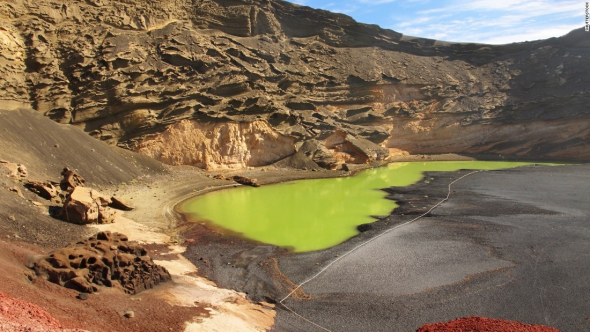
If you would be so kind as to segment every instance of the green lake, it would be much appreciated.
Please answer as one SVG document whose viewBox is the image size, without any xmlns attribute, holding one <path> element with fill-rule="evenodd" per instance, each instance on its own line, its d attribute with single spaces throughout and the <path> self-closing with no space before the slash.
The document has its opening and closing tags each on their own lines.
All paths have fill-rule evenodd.
<svg viewBox="0 0 590 332">
<path fill-rule="evenodd" d="M 294 181 L 255 188 L 246 186 L 212 192 L 189 199 L 178 206 L 178 210 L 193 221 L 203 221 L 223 231 L 234 234 L 239 234 L 248 239 L 288 248 L 295 252 L 306 252 L 324 249 L 338 244 L 358 234 L 357 226 L 376 221 L 373 216 L 388 216 L 397 205 L 394 201 L 385 199 L 386 193 L 380 189 L 395 186 L 407 186 L 422 180 L 424 171 L 453 171 L 461 169 L 477 169 L 488 170 L 517 167 L 532 164 L 523 162 L 463 161 L 446 162 L 403 162 L 393 163 L 383 167 L 362 171 L 351 177 Z"/>
</svg>

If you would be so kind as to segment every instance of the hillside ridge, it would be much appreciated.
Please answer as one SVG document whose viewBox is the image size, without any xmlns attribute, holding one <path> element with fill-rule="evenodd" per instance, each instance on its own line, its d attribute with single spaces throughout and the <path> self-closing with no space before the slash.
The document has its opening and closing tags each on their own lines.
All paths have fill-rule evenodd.
<svg viewBox="0 0 590 332">
<path fill-rule="evenodd" d="M 291 156 L 303 146 L 300 156 L 326 168 L 339 169 L 343 163 L 365 163 L 398 155 L 452 153 L 534 159 L 589 160 L 590 114 L 588 108 L 590 84 L 585 74 L 590 68 L 590 41 L 581 28 L 559 38 L 504 45 L 452 43 L 408 36 L 373 25 L 358 23 L 349 17 L 277 0 L 220 0 L 143 2 L 98 0 L 78 1 L 5 1 L 1 1 L 0 73 L 5 77 L 0 94 L 4 109 L 30 107 L 60 123 L 74 124 L 100 140 L 144 153 L 167 163 L 193 165 L 209 169 L 259 167 Z M 162 137 L 178 131 L 179 126 L 196 129 L 197 143 L 180 146 Z M 235 128 L 242 126 L 255 128 L 245 135 Z M 252 153 L 273 157 L 253 159 Z M 252 125 L 263 121 L 269 125 Z"/>
</svg>

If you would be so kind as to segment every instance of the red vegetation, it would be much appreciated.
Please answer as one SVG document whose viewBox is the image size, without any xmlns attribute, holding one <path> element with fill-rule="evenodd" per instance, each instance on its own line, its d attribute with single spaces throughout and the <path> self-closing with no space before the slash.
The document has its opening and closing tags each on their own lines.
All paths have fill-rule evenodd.
<svg viewBox="0 0 590 332">
<path fill-rule="evenodd" d="M 554 328 L 538 325 L 525 324 L 517 322 L 499 319 L 495 319 L 480 317 L 465 317 L 450 322 L 429 324 L 420 327 L 416 332 L 561 332 Z"/>
</svg>

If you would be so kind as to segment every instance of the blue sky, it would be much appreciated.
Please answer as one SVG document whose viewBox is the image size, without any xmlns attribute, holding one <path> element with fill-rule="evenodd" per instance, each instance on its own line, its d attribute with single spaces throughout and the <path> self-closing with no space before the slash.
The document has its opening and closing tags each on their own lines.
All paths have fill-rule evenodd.
<svg viewBox="0 0 590 332">
<path fill-rule="evenodd" d="M 500 44 L 562 36 L 572 30 L 584 26 L 585 1 L 575 0 L 380 0 L 288 0 L 298 4 L 345 14 L 360 22 L 374 24 L 408 35 L 448 41 Z"/>
</svg>

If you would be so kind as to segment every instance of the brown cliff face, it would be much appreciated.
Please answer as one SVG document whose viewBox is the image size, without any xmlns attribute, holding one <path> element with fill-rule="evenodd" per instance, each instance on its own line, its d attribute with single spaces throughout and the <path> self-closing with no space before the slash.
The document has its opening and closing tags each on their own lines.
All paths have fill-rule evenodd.
<svg viewBox="0 0 590 332">
<path fill-rule="evenodd" d="M 195 120 L 182 120 L 169 126 L 161 133 L 144 139 L 134 147 L 136 151 L 171 165 L 192 165 L 211 170 L 228 168 L 233 169 L 241 169 L 252 166 L 261 166 L 268 165 L 295 153 L 294 139 L 280 134 L 264 121 L 255 121 L 251 123 L 241 123 L 229 122 L 210 124 L 212 123 L 201 123 Z"/>
<path fill-rule="evenodd" d="M 505 45 L 455 44 L 409 37 L 371 25 L 358 24 L 349 17 L 275 0 L 168 0 L 153 2 L 95 0 L 87 1 L 0 1 L 0 63 L 2 108 L 13 109 L 29 105 L 58 122 L 76 124 L 98 139 L 142 152 L 170 164 L 187 164 L 210 168 L 237 168 L 267 164 L 293 153 L 305 141 L 321 142 L 308 156 L 322 154 L 332 169 L 342 162 L 362 163 L 387 158 L 387 152 L 496 154 L 529 158 L 590 159 L 590 79 L 590 39 L 579 29 L 563 37 L 534 42 Z M 332 142 L 338 132 L 343 141 L 336 145 Z"/>
</svg>

